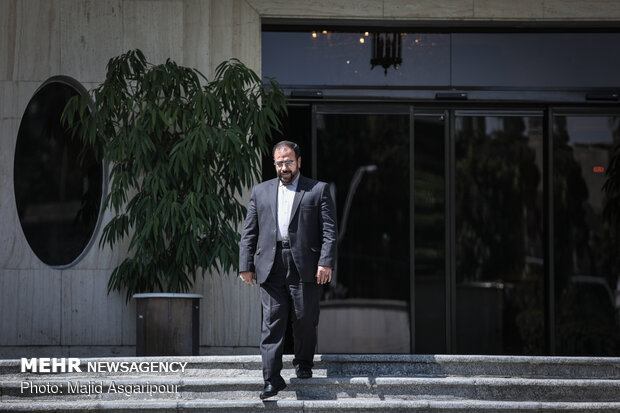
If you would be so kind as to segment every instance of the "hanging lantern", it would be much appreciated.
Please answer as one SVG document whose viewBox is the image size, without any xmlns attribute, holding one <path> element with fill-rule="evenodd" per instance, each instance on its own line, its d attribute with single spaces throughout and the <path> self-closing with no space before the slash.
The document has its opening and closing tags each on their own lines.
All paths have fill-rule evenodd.
<svg viewBox="0 0 620 413">
<path fill-rule="evenodd" d="M 371 71 L 376 66 L 380 66 L 384 68 L 384 73 L 387 77 L 387 71 L 390 66 L 394 66 L 396 70 L 402 62 L 402 42 L 400 33 L 388 32 L 382 33 L 372 33 L 372 48 Z"/>
</svg>

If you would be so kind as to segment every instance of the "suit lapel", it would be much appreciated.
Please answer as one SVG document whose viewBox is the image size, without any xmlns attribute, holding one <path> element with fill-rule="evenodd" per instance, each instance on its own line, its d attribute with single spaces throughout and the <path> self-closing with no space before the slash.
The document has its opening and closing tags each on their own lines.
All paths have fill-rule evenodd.
<svg viewBox="0 0 620 413">
<path fill-rule="evenodd" d="M 278 180 L 277 178 L 272 181 L 271 186 L 269 189 L 269 197 L 270 201 L 269 201 L 271 208 L 272 214 L 274 221 L 277 225 L 277 206 L 278 184 Z"/>
<path fill-rule="evenodd" d="M 292 207 L 291 211 L 290 220 L 292 221 L 293 218 L 300 204 L 304 194 L 306 190 L 305 179 L 302 175 L 300 175 L 296 191 L 294 198 Z"/>
</svg>

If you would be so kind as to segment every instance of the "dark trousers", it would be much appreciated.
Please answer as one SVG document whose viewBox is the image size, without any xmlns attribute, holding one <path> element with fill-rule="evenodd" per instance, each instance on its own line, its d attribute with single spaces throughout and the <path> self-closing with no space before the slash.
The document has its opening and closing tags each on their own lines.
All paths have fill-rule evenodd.
<svg viewBox="0 0 620 413">
<path fill-rule="evenodd" d="M 299 274 L 293 260 L 291 250 L 278 247 L 273 267 L 267 279 L 261 286 L 261 295 L 263 318 L 260 350 L 262 358 L 264 380 L 276 384 L 283 381 L 281 375 L 284 340 L 289 318 L 293 328 L 294 350 L 295 355 L 293 364 L 305 368 L 312 368 L 317 338 L 316 333 L 319 317 L 319 304 L 321 288 L 316 282 L 309 283 L 301 282 Z"/>
</svg>

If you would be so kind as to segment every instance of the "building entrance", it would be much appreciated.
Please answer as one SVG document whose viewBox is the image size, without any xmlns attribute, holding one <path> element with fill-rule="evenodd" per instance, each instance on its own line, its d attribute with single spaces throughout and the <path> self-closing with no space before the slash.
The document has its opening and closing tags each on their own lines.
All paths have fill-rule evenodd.
<svg viewBox="0 0 620 413">
<path fill-rule="evenodd" d="M 495 108 L 379 103 L 292 103 L 284 127 L 284 136 L 301 142 L 304 174 L 329 183 L 337 206 L 339 233 L 338 260 L 333 282 L 325 289 L 322 302 L 318 352 L 323 353 L 408 353 L 617 355 L 619 342 L 618 259 L 611 253 L 617 237 L 610 216 L 604 215 L 615 195 L 605 191 L 606 174 L 618 142 L 619 114 L 584 108 Z M 587 314 L 597 314 L 595 324 Z"/>
</svg>

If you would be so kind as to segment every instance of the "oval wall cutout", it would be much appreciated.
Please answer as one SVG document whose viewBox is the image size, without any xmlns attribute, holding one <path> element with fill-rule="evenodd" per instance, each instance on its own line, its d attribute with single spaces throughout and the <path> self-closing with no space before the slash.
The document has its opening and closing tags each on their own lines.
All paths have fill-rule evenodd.
<svg viewBox="0 0 620 413">
<path fill-rule="evenodd" d="M 104 187 L 104 168 L 101 162 L 96 160 L 92 152 L 86 151 L 82 158 L 78 156 L 84 149 L 78 138 L 73 139 L 68 131 L 60 124 L 60 118 L 65 105 L 72 96 L 88 94 L 83 86 L 74 79 L 62 76 L 57 76 L 47 80 L 34 94 L 27 106 L 20 124 L 15 152 L 14 171 L 14 186 L 17 210 L 21 226 L 28 243 L 38 258 L 48 265 L 55 267 L 66 267 L 77 263 L 89 248 L 100 220 Z"/>
</svg>

